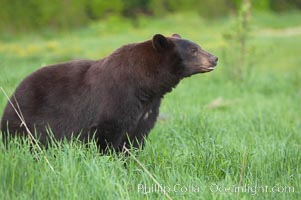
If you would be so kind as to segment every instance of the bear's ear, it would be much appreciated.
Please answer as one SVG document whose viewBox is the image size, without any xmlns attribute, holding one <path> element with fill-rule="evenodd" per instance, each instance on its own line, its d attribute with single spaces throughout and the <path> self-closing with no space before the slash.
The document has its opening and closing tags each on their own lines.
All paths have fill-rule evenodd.
<svg viewBox="0 0 301 200">
<path fill-rule="evenodd" d="M 167 38 L 160 34 L 157 34 L 153 36 L 152 41 L 153 48 L 160 52 L 166 49 L 170 46 L 169 42 Z"/>
<path fill-rule="evenodd" d="M 172 37 L 176 38 L 181 39 L 181 36 L 178 34 L 172 34 Z"/>
</svg>

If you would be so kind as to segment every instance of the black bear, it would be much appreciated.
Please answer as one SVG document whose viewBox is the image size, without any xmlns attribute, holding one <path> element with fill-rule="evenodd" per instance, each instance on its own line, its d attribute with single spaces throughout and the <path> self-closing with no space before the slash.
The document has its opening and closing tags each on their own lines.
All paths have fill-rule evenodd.
<svg viewBox="0 0 301 200">
<path fill-rule="evenodd" d="M 48 128 L 52 131 L 54 137 L 59 140 L 63 138 L 71 139 L 72 135 L 84 141 L 94 136 L 100 150 L 110 147 L 117 151 L 121 150 L 124 145 L 131 143 L 134 147 L 143 146 L 144 139 L 153 127 L 158 116 L 160 103 L 164 95 L 169 92 L 178 84 L 180 80 L 193 74 L 209 72 L 213 70 L 217 63 L 217 57 L 205 51 L 195 43 L 181 38 L 178 34 L 174 34 L 170 37 L 166 37 L 160 34 L 155 34 L 151 40 L 125 45 L 115 51 L 110 55 L 100 60 L 78 60 L 44 67 L 33 73 L 23 80 L 11 97 L 11 101 L 14 106 L 20 109 L 27 126 L 32 133 L 36 133 L 41 143 L 47 145 L 49 139 Z M 4 111 L 1 122 L 1 129 L 5 139 L 8 133 L 12 136 L 28 134 L 26 129 L 9 102 Z"/>
</svg>

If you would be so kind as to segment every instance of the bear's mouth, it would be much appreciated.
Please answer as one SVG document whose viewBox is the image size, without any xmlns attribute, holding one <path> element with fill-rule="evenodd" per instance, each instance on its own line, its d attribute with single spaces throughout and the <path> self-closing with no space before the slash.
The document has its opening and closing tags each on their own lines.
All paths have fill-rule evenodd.
<svg viewBox="0 0 301 200">
<path fill-rule="evenodd" d="M 191 67 L 186 68 L 186 69 L 183 73 L 183 77 L 187 77 L 191 76 L 195 74 L 202 73 L 207 73 L 215 69 L 215 66 L 209 65 L 210 66 L 205 65 L 201 64 L 203 65 L 195 65 Z"/>
<path fill-rule="evenodd" d="M 209 72 L 215 69 L 215 66 L 211 66 L 207 67 L 200 67 L 201 71 L 201 73 L 204 73 Z"/>
</svg>

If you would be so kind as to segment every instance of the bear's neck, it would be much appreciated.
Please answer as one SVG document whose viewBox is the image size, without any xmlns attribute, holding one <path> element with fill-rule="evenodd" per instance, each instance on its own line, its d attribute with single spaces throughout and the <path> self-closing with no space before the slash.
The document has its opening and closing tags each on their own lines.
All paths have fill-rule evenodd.
<svg viewBox="0 0 301 200">
<path fill-rule="evenodd" d="M 151 85 L 143 84 L 145 85 L 139 84 L 137 85 L 139 86 L 133 86 L 137 88 L 135 90 L 136 92 L 136 97 L 142 102 L 148 102 L 153 100 L 154 99 L 163 98 L 164 95 L 172 91 L 173 88 L 178 84 L 180 80 L 175 78 L 170 78 L 162 77 L 165 79 L 161 79 L 160 82 L 157 80 L 153 80 Z"/>
</svg>

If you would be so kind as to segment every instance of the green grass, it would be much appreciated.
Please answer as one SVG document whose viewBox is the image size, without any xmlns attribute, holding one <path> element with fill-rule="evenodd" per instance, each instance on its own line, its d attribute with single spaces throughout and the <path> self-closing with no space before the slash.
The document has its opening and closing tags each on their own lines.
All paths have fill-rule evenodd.
<svg viewBox="0 0 301 200">
<path fill-rule="evenodd" d="M 153 19 L 141 18 L 139 27 L 132 27 L 131 23 L 112 18 L 109 22 L 99 22 L 76 31 L 61 33 L 34 33 L 15 36 L 4 36 L 0 43 L 0 84 L 10 95 L 24 77 L 44 65 L 79 58 L 97 59 L 107 55 L 115 49 L 124 44 L 146 40 L 156 33 L 170 34 L 177 33 L 200 44 L 206 49 L 219 56 L 219 64 L 217 69 L 211 73 L 198 75 L 182 81 L 173 92 L 165 96 L 161 109 L 162 116 L 149 136 L 145 149 L 136 153 L 137 158 L 156 178 L 165 187 L 176 188 L 178 192 L 171 191 L 168 195 L 175 199 L 299 199 L 301 187 L 301 68 L 301 59 L 300 55 L 301 33 L 290 36 L 278 34 L 263 34 L 262 30 L 274 28 L 281 29 L 301 26 L 300 20 L 301 14 L 294 13 L 281 16 L 267 14 L 255 15 L 253 26 L 254 30 L 250 43 L 257 53 L 252 72 L 246 81 L 240 82 L 233 80 L 227 75 L 231 67 L 225 64 L 222 53 L 225 44 L 221 35 L 233 25 L 233 19 L 205 21 L 192 14 L 168 16 L 162 19 Z M 155 188 L 155 183 L 139 165 L 132 158 L 120 155 L 100 156 L 93 142 L 88 148 L 77 142 L 65 143 L 47 150 L 44 154 L 54 168 L 54 172 L 44 159 L 37 161 L 27 145 L 21 145 L 19 141 L 11 141 L 11 145 L 7 150 L 0 142 L 0 199 L 166 199 L 162 192 L 151 192 L 144 194 L 137 191 L 140 184 Z M 224 189 L 247 185 L 248 192 L 216 192 L 216 184 Z M 0 94 L 0 115 L 7 101 L 3 94 Z M 254 186 L 268 186 L 268 191 L 254 192 Z M 217 107 L 209 108 L 213 101 L 219 102 Z M 188 188 L 188 192 L 181 192 L 179 186 Z M 274 186 L 282 192 L 271 192 Z"/>
</svg>

